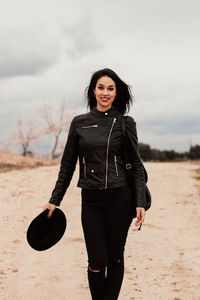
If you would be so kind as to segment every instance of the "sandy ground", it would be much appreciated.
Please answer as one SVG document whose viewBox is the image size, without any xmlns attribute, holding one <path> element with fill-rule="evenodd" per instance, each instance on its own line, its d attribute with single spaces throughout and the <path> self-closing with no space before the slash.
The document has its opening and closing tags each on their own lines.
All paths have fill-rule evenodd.
<svg viewBox="0 0 200 300">
<path fill-rule="evenodd" d="M 35 169 L 17 170 L 0 174 L 0 199 L 1 203 L 0 216 L 0 299 L 5 300 L 51 300 L 55 299 L 62 300 L 90 300 L 87 278 L 87 258 L 80 218 L 81 201 L 80 190 L 76 185 L 78 178 L 78 167 L 60 208 L 65 212 L 68 222 L 66 231 L 62 239 L 54 247 L 42 252 L 37 252 L 30 247 L 26 240 L 26 234 L 29 223 L 42 211 L 42 206 L 48 201 L 56 180 L 59 166 L 43 166 Z M 150 300 L 195 300 L 200 299 L 200 205 L 198 181 L 194 177 L 197 164 L 185 163 L 145 163 L 146 167 L 149 173 L 149 186 L 152 193 L 153 201 L 152 208 L 148 211 L 141 231 L 137 231 L 133 220 L 127 240 L 125 254 L 125 274 L 119 300 L 133 299 Z"/>
</svg>

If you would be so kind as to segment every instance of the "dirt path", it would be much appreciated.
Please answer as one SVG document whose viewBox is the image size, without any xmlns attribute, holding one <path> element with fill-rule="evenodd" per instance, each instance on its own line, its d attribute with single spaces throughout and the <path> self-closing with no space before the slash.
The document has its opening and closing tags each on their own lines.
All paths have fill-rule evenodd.
<svg viewBox="0 0 200 300">
<path fill-rule="evenodd" d="M 46 300 L 90 300 L 87 279 L 87 259 L 80 219 L 80 189 L 76 187 L 78 176 L 78 165 L 70 186 L 60 207 L 65 213 L 68 221 L 66 233 L 58 244 L 43 253 L 32 250 L 26 241 L 26 234 L 27 228 L 33 218 L 41 212 L 43 206 L 48 200 L 57 178 L 58 166 L 52 166 L 26 170 L 14 171 L 0 174 L 0 198 L 1 204 L 0 217 L 0 300 L 33 300 L 37 299 Z M 149 185 L 153 198 L 152 209 L 146 214 L 146 218 L 141 231 L 137 231 L 133 222 L 128 235 L 125 253 L 125 274 L 119 300 L 137 299 L 144 300 L 200 300 L 200 241 L 199 237 L 200 229 L 200 202 L 197 181 L 193 178 L 198 165 L 187 163 L 145 163 L 146 167 L 149 173 Z"/>
</svg>

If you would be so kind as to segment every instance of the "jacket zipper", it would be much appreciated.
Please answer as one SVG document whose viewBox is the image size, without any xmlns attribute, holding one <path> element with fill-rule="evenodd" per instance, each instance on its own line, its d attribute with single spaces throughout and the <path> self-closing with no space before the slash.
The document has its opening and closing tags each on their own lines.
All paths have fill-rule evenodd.
<svg viewBox="0 0 200 300">
<path fill-rule="evenodd" d="M 95 124 L 96 125 L 85 126 L 80 127 L 82 128 L 88 128 L 93 127 L 97 127 L 99 126 Z"/>
<path fill-rule="evenodd" d="M 117 163 L 117 158 L 115 154 L 114 159 L 116 172 L 117 177 L 118 176 L 118 172 Z"/>
<path fill-rule="evenodd" d="M 86 166 L 85 157 L 83 155 L 83 159 L 84 171 L 84 176 L 86 180 Z"/>
<path fill-rule="evenodd" d="M 110 138 L 114 123 L 115 123 L 116 119 L 117 118 L 114 118 L 112 123 L 110 131 L 108 136 L 107 145 L 106 160 L 106 173 L 105 184 L 105 188 L 107 188 L 107 180 L 108 178 L 107 179 L 108 175 L 107 177 L 108 173 L 107 175 L 108 171 L 108 154 L 109 146 Z"/>
</svg>

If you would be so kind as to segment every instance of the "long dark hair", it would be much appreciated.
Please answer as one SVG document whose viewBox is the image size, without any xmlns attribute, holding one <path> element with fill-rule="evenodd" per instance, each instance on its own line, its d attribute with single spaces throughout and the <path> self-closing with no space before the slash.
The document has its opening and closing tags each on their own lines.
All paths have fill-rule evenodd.
<svg viewBox="0 0 200 300">
<path fill-rule="evenodd" d="M 104 69 L 99 70 L 94 73 L 93 74 L 91 78 L 89 86 L 85 89 L 85 93 L 87 104 L 87 108 L 89 107 L 91 111 L 97 104 L 96 98 L 94 94 L 94 90 L 96 86 L 98 79 L 104 76 L 108 76 L 109 77 L 115 82 L 117 95 L 115 99 L 112 104 L 113 107 L 117 110 L 123 115 L 130 110 L 130 106 L 133 102 L 133 97 L 131 91 L 131 86 L 127 84 L 119 78 L 119 76 L 112 70 L 108 68 L 104 68 Z"/>
</svg>

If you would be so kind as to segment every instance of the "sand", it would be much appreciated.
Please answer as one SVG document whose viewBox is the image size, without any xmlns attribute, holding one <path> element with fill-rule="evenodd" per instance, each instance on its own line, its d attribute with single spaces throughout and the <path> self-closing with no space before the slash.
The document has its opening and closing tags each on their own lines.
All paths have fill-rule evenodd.
<svg viewBox="0 0 200 300">
<path fill-rule="evenodd" d="M 78 176 L 78 164 L 69 188 L 60 206 L 67 218 L 67 228 L 63 237 L 58 243 L 48 250 L 40 252 L 33 250 L 26 241 L 26 232 L 30 223 L 42 210 L 43 205 L 48 201 L 56 180 L 59 166 L 43 166 L 31 169 L 16 170 L 0 174 L 0 200 L 1 206 L 0 213 L 1 217 L 0 236 L 0 299 L 5 300 L 51 300 L 55 299 L 62 300 L 91 300 L 87 279 L 87 258 L 80 217 L 81 204 L 80 189 L 76 187 Z M 153 199 L 152 208 L 148 211 L 141 231 L 137 231 L 133 221 L 128 234 L 125 252 L 125 275 L 119 298 L 119 300 L 133 299 L 150 300 L 196 300 L 200 299 L 200 214 L 199 183 L 195 178 L 195 171 L 199 168 L 198 164 L 186 162 L 180 163 L 145 163 L 149 176 L 149 185 Z"/>
</svg>

